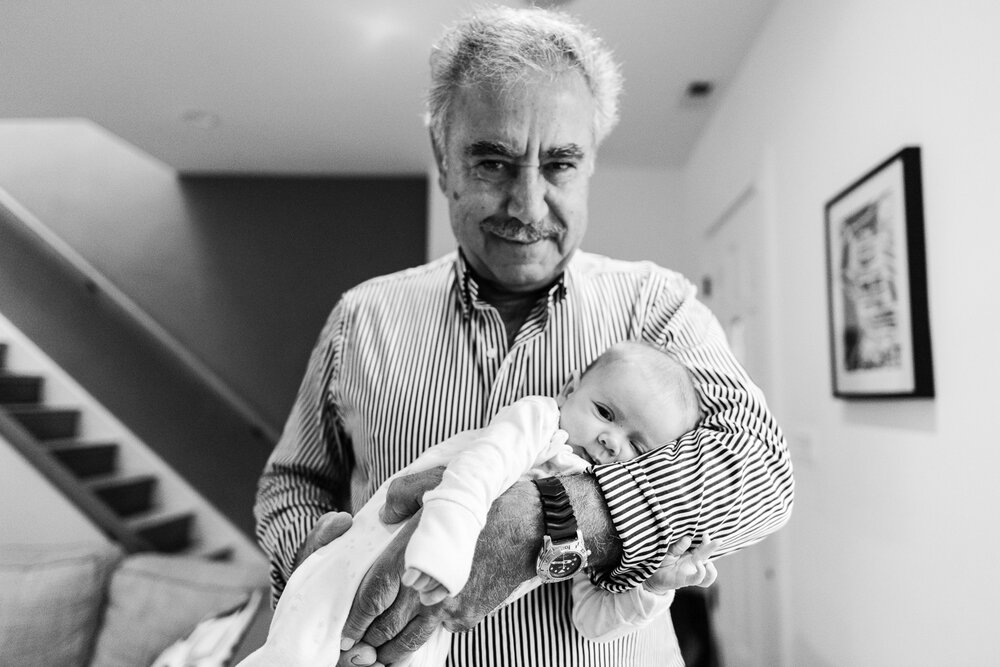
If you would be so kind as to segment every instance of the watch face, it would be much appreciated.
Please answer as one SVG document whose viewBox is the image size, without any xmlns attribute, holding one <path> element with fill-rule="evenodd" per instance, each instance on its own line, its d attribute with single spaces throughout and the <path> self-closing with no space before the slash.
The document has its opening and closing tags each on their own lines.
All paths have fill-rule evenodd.
<svg viewBox="0 0 1000 667">
<path fill-rule="evenodd" d="M 549 575 L 555 578 L 561 578 L 570 576 L 576 573 L 582 565 L 582 559 L 579 553 L 567 552 L 561 554 L 551 561 L 549 568 Z"/>
</svg>

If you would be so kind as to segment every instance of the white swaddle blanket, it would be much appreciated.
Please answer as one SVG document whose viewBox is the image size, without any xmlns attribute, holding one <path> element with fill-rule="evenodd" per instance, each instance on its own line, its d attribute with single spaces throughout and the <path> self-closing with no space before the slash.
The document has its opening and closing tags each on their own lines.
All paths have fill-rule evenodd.
<svg viewBox="0 0 1000 667">
<path fill-rule="evenodd" d="M 278 603 L 265 644 L 241 662 L 240 667 L 335 667 L 340 655 L 341 633 L 361 579 L 404 524 L 386 525 L 378 517 L 392 478 L 446 465 L 441 485 L 425 494 L 423 513 L 405 552 L 405 565 L 435 577 L 454 597 L 467 582 L 477 540 L 493 501 L 519 479 L 583 472 L 589 465 L 567 446 L 565 432 L 558 430 L 558 408 L 552 398 L 530 396 L 500 410 L 487 427 L 459 434 L 427 450 L 416 460 L 384 483 L 355 516 L 351 529 L 341 537 L 310 555 L 292 574 Z M 435 631 L 430 640 L 407 660 L 396 664 L 412 667 L 435 667 L 443 664 L 450 646 L 450 634 L 442 627 Z M 512 601 L 538 584 L 536 580 L 525 582 L 506 602 Z"/>
</svg>

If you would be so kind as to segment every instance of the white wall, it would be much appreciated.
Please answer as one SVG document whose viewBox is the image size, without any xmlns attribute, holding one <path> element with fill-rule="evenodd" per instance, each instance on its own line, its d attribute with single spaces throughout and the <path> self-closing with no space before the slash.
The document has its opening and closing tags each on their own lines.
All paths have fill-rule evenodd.
<svg viewBox="0 0 1000 667">
<path fill-rule="evenodd" d="M 695 266 L 689 229 L 684 226 L 681 208 L 681 172 L 674 170 L 635 169 L 602 162 L 599 156 L 597 170 L 591 181 L 588 230 L 581 247 L 586 250 L 623 259 L 648 259 L 682 272 L 693 271 Z M 435 258 L 456 248 L 448 220 L 447 203 L 437 186 L 435 169 L 431 166 L 429 205 L 428 258 Z"/>
<path fill-rule="evenodd" d="M 84 515 L 5 440 L 0 437 L 0 527 L 0 545 L 67 543 L 73 542 L 106 543 L 107 539 Z"/>
<path fill-rule="evenodd" d="M 1000 75 L 1000 5 L 993 0 L 785 0 L 775 10 L 700 142 L 684 174 L 685 209 L 698 233 L 767 162 L 772 168 L 779 342 L 779 419 L 792 435 L 797 485 L 795 514 L 787 530 L 791 568 L 792 665 L 798 667 L 856 665 L 1000 665 L 1000 647 L 995 639 L 1000 576 L 993 562 L 998 551 L 1000 439 L 986 421 L 1000 402 L 995 334 L 1000 324 L 995 291 L 1000 280 L 1000 166 Z M 937 394 L 935 400 L 850 402 L 832 398 L 830 389 L 823 223 L 824 202 L 905 144 L 922 146 L 931 323 Z M 812 448 L 802 448 L 802 434 L 811 437 Z"/>
</svg>

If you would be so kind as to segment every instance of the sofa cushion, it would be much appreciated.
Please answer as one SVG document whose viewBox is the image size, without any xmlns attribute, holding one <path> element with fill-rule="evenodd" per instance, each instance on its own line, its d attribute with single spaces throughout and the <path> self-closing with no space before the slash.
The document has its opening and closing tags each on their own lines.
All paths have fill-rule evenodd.
<svg viewBox="0 0 1000 667">
<path fill-rule="evenodd" d="M 151 667 L 186 667 L 194 665 L 208 667 L 228 666 L 234 664 L 233 657 L 257 615 L 257 612 L 265 592 L 261 589 L 252 592 L 244 603 L 235 608 L 210 617 L 200 622 L 189 636 L 179 640 L 166 649 L 155 661 Z"/>
<path fill-rule="evenodd" d="M 79 667 L 87 664 L 93 648 L 93 640 L 99 620 L 106 585 L 111 571 L 123 554 L 118 548 L 109 544 L 77 544 L 73 545 L 14 545 L 0 546 L 0 665 L 62 667 Z"/>
<path fill-rule="evenodd" d="M 187 636 L 201 620 L 231 608 L 245 601 L 249 592 L 266 584 L 266 573 L 263 567 L 212 561 L 197 557 L 142 554 L 126 558 L 112 576 L 106 608 L 91 667 L 134 667 L 151 665 L 158 655 L 178 639 Z"/>
</svg>

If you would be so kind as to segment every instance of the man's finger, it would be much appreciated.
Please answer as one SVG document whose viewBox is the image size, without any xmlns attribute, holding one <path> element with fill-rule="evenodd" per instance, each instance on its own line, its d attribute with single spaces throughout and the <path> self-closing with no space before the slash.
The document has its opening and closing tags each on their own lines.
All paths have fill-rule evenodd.
<svg viewBox="0 0 1000 667">
<path fill-rule="evenodd" d="M 296 556 L 295 563 L 296 568 L 311 554 L 346 533 L 352 524 L 352 516 L 346 512 L 330 512 L 321 516 L 311 530 Z"/>
<path fill-rule="evenodd" d="M 316 542 L 321 547 L 340 537 L 349 530 L 352 524 L 352 516 L 346 512 L 331 512 L 321 516 L 314 528 Z"/>
<path fill-rule="evenodd" d="M 425 608 L 425 611 L 419 614 L 409 622 L 397 636 L 378 648 L 377 654 L 380 661 L 388 665 L 397 662 L 407 655 L 412 653 L 424 645 L 433 632 L 441 626 L 441 611 Z"/>
<path fill-rule="evenodd" d="M 355 646 L 341 654 L 336 667 L 383 667 L 383 664 L 379 662 L 374 647 L 359 642 Z"/>
<path fill-rule="evenodd" d="M 383 645 L 389 642 L 398 636 L 414 618 L 422 613 L 424 608 L 419 604 L 418 593 L 408 588 L 400 588 L 391 604 L 380 614 L 372 620 L 362 639 L 366 643 L 370 644 L 380 651 Z"/>
<path fill-rule="evenodd" d="M 351 608 L 342 631 L 342 650 L 345 650 L 366 635 L 372 622 L 391 606 L 399 591 L 399 579 L 379 568 L 379 560 L 375 565 L 366 573 L 357 591 Z M 379 645 L 367 640 L 368 644 Z"/>
<path fill-rule="evenodd" d="M 380 518 L 384 523 L 393 524 L 408 518 L 417 512 L 422 505 L 423 493 L 435 487 L 440 483 L 444 470 L 443 466 L 400 477 L 393 480 L 387 490 L 386 501 L 380 512 Z"/>
</svg>

